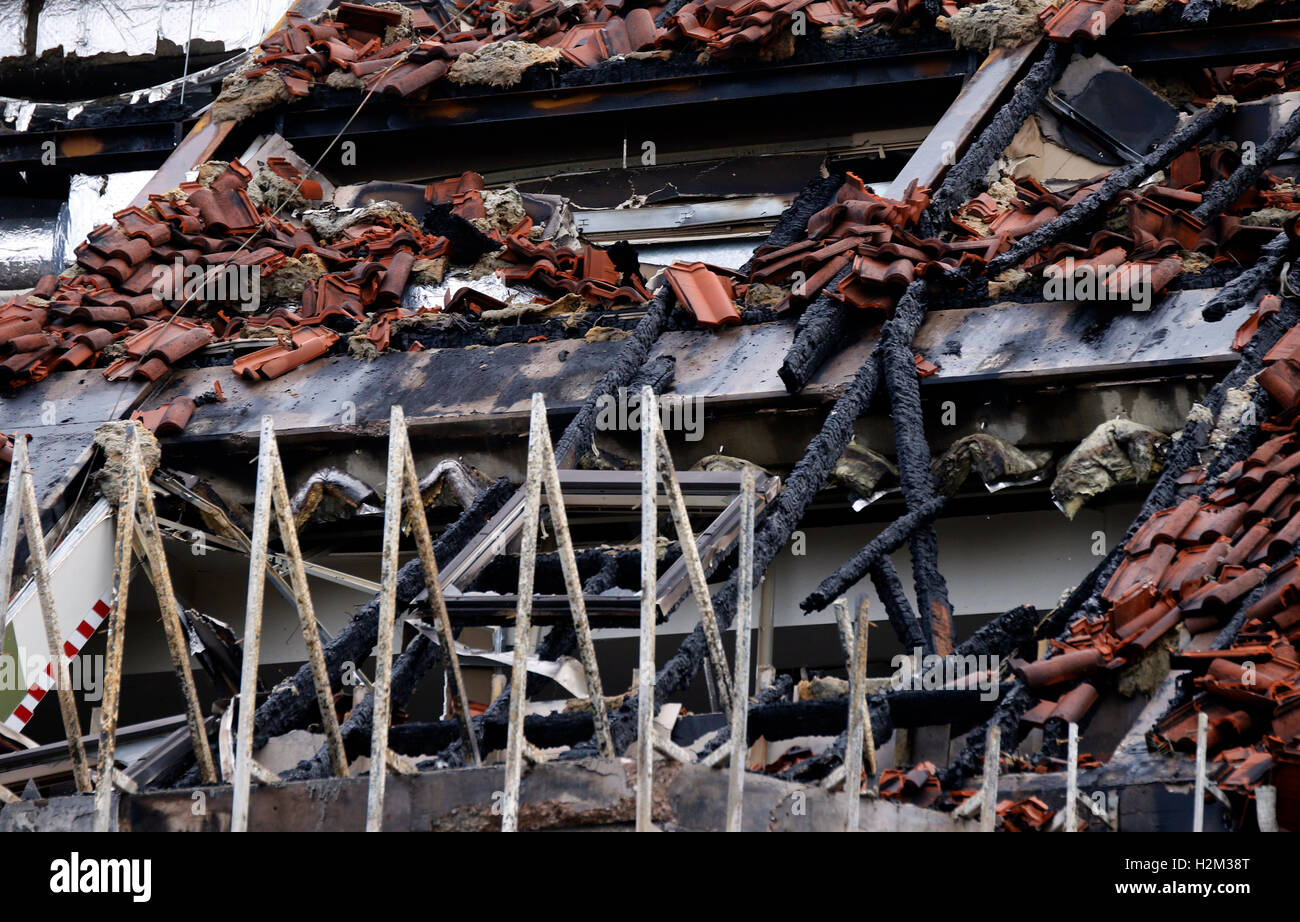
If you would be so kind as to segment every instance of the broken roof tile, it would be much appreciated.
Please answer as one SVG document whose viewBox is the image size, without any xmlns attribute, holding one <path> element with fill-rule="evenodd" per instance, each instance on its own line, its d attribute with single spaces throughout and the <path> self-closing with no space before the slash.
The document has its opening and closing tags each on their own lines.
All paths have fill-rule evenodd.
<svg viewBox="0 0 1300 922">
<path fill-rule="evenodd" d="M 153 410 L 132 412 L 131 420 L 138 420 L 151 432 L 159 436 L 175 435 L 184 430 L 196 408 L 195 401 L 188 397 L 177 397 Z"/>
<path fill-rule="evenodd" d="M 739 324 L 741 320 L 740 314 L 734 302 L 734 290 L 731 279 L 713 271 L 702 262 L 678 264 L 665 269 L 665 275 L 680 303 L 704 326 L 720 326 L 726 324 Z"/>
<path fill-rule="evenodd" d="M 323 355 L 338 341 L 338 334 L 324 327 L 305 327 L 295 330 L 291 335 L 290 344 L 283 343 L 265 348 L 235 360 L 233 369 L 236 374 L 251 381 L 271 380 Z"/>
</svg>

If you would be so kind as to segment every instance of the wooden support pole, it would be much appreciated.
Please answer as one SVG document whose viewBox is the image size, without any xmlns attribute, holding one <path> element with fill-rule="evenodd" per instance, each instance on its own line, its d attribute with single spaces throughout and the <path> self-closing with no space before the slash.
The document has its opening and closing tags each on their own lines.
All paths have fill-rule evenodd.
<svg viewBox="0 0 1300 922">
<path fill-rule="evenodd" d="M 402 510 L 401 495 L 401 480 L 404 468 L 402 454 L 393 443 L 401 437 L 390 425 L 390 439 L 386 482 L 388 493 L 385 504 L 381 574 L 381 601 L 377 632 L 375 677 L 373 682 L 372 729 L 366 823 L 367 832 L 382 831 L 388 748 L 388 736 L 391 714 L 391 684 L 393 649 L 393 635 L 395 631 L 398 554 Z"/>
<path fill-rule="evenodd" d="M 1257 824 L 1260 832 L 1279 832 L 1276 812 L 1277 800 L 1277 788 L 1271 785 L 1258 785 L 1254 790 L 1256 806 Z"/>
<path fill-rule="evenodd" d="M 157 598 L 169 651 L 185 703 L 185 715 L 201 778 L 204 783 L 215 784 L 218 778 L 208 742 L 204 718 L 190 664 L 189 641 L 180 618 L 180 612 L 163 547 L 151 488 L 143 467 L 137 467 L 134 474 L 139 480 L 139 520 L 136 524 L 136 533 L 142 544 Z"/>
<path fill-rule="evenodd" d="M 641 565 L 641 595 L 638 674 L 638 757 L 636 819 L 636 831 L 641 832 L 652 831 L 655 702 L 654 693 L 655 665 L 655 636 L 657 612 L 656 588 L 657 488 L 658 473 L 656 434 L 658 423 L 657 401 L 652 389 L 646 385 L 641 392 L 641 470 L 642 478 L 640 555 Z"/>
<path fill-rule="evenodd" d="M 236 739 L 236 748 L 232 800 L 231 832 L 247 832 L 250 791 L 253 768 L 253 722 L 256 705 L 257 675 L 260 650 L 265 579 L 272 500 L 271 480 L 272 419 L 265 415 L 262 421 L 250 559 Z"/>
<path fill-rule="evenodd" d="M 1078 800 L 1078 725 L 1071 721 L 1068 726 L 1067 771 L 1067 786 L 1064 819 L 1065 826 L 1064 831 L 1069 832 L 1078 832 L 1077 804 Z"/>
<path fill-rule="evenodd" d="M 1207 785 L 1206 767 L 1207 753 L 1208 718 L 1204 710 L 1197 713 L 1197 733 L 1196 768 L 1194 796 L 1193 831 L 1199 833 L 1204 831 L 1204 803 Z"/>
<path fill-rule="evenodd" d="M 997 800 L 1000 766 L 1001 742 L 1001 726 L 995 721 L 989 721 L 986 738 L 983 785 L 981 791 L 980 832 L 995 832 L 997 823 Z"/>
<path fill-rule="evenodd" d="M 865 762 L 869 778 L 874 779 L 878 771 L 874 735 L 867 703 L 867 673 L 869 666 L 869 637 L 870 625 L 868 596 L 861 594 L 857 600 L 857 632 L 855 642 L 855 652 L 860 652 L 862 665 L 862 681 L 861 704 L 864 716 L 863 725 L 863 739 Z"/>
<path fill-rule="evenodd" d="M 4 506 L 0 513 L 4 514 L 0 522 L 0 655 L 4 654 L 4 640 L 8 625 L 8 611 L 12 587 L 12 577 L 21 512 L 21 490 L 22 480 L 16 464 L 11 463 Z M 14 461 L 16 461 L 19 441 L 24 442 L 24 457 L 26 446 L 26 436 L 16 432 L 14 439 Z"/>
<path fill-rule="evenodd" d="M 21 512 L 45 627 L 50 659 L 51 676 L 54 680 L 73 768 L 76 787 L 79 793 L 88 793 L 92 790 L 90 770 L 82 741 L 67 659 L 54 600 L 45 545 L 26 440 L 19 435 L 15 440 L 10 470 L 10 480 L 16 477 L 21 480 Z M 18 509 L 10 513 L 17 516 Z"/>
<path fill-rule="evenodd" d="M 727 832 L 740 832 L 743 816 L 743 793 L 748 749 L 747 728 L 748 696 L 747 692 L 750 663 L 750 633 L 753 603 L 754 541 L 754 468 L 746 464 L 742 476 L 738 563 L 737 606 L 735 620 L 735 670 L 731 693 L 731 711 L 730 730 L 732 753 L 729 768 L 729 781 L 727 807 Z"/>
<path fill-rule="evenodd" d="M 318 706 L 335 777 L 347 777 L 347 758 L 341 735 L 321 639 L 321 630 L 315 615 L 290 498 L 270 415 L 262 417 L 253 533 L 249 541 L 249 577 L 234 775 L 234 794 L 232 808 L 232 831 L 246 831 L 249 787 L 254 778 L 266 784 L 279 779 L 252 758 L 252 738 L 264 597 L 264 583 L 269 576 L 279 584 L 279 575 L 268 568 L 270 520 L 274 515 L 285 551 L 283 557 L 289 569 L 290 596 L 298 616 Z"/>
<path fill-rule="evenodd" d="M 297 528 L 278 450 L 272 433 L 272 475 L 273 505 L 276 511 L 278 528 L 288 561 L 293 597 L 315 690 L 324 733 L 330 753 L 335 776 L 342 778 L 347 777 L 347 759 L 342 739 L 320 635 L 297 535 Z"/>
<path fill-rule="evenodd" d="M 429 601 L 441 639 L 447 663 L 446 674 L 450 677 L 459 714 L 463 742 L 468 749 L 476 766 L 480 766 L 482 761 L 477 739 L 472 727 L 468 693 L 455 644 L 455 639 L 441 587 L 437 562 L 425 512 L 403 410 L 400 406 L 393 406 L 390 427 L 401 432 L 404 473 L 403 493 L 406 500 L 408 516 L 424 572 Z"/>
<path fill-rule="evenodd" d="M 533 396 L 533 413 L 539 417 L 540 450 L 547 501 L 576 636 L 579 655 L 584 671 L 592 709 L 595 734 L 601 755 L 605 758 L 614 758 L 615 753 L 591 631 L 574 547 L 569 529 L 561 484 L 545 416 L 546 410 L 542 395 L 536 392 Z"/>
<path fill-rule="evenodd" d="M 845 804 L 845 831 L 856 832 L 859 828 L 864 747 L 871 738 L 870 719 L 866 704 L 866 692 L 868 612 L 865 604 L 858 610 L 856 635 L 846 635 L 846 646 L 850 652 L 848 733 L 845 758 L 844 798 Z M 873 744 L 868 764 L 868 775 L 875 775 Z M 837 614 L 847 608 L 837 600 Z"/>
<path fill-rule="evenodd" d="M 501 832 L 517 831 L 518 817 L 518 801 L 526 739 L 523 731 L 526 706 L 526 683 L 528 658 L 531 652 L 531 616 L 542 483 L 542 439 L 549 440 L 544 413 L 540 406 L 540 395 L 534 395 L 531 414 L 529 444 L 525 482 L 524 520 L 522 528 L 516 614 L 514 628 L 514 653 L 512 662 L 509 718 L 505 764 L 505 785 L 502 807 Z"/>
<path fill-rule="evenodd" d="M 661 427 L 656 424 L 655 435 L 660 461 L 663 467 L 662 479 L 667 491 L 670 510 L 693 594 L 700 612 L 708 653 L 707 662 L 718 699 L 716 705 L 729 714 L 731 710 L 731 690 L 726 659 L 719 626 L 708 587 L 705 572 L 671 455 L 671 451 Z"/>
<path fill-rule="evenodd" d="M 140 466 L 138 430 L 134 425 L 129 425 L 127 435 L 125 468 L 129 475 L 118 504 L 114 553 L 114 596 L 107 627 L 105 683 L 101 716 L 98 775 L 95 796 L 95 832 L 106 832 L 112 829 L 112 771 L 114 764 L 119 707 L 125 621 L 129 592 L 134 529 L 140 479 L 132 474 Z"/>
</svg>

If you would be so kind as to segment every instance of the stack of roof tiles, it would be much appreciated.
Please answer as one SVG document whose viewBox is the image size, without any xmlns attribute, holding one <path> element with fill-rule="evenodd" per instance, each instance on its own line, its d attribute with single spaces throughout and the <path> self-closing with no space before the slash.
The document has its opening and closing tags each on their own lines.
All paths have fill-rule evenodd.
<svg viewBox="0 0 1300 922">
<path fill-rule="evenodd" d="M 1250 101 L 1300 88 L 1300 61 L 1278 61 L 1273 62 L 1221 67 L 1206 70 L 1205 74 L 1209 85 L 1207 95 L 1230 94 L 1240 102 Z"/>
<path fill-rule="evenodd" d="M 528 237 L 533 223 L 527 218 L 505 237 L 505 250 L 501 258 L 518 266 L 499 270 L 500 277 L 511 282 L 527 282 L 559 294 L 579 294 L 586 302 L 608 306 L 619 300 L 642 303 L 651 297 L 636 274 L 619 272 L 606 251 L 589 244 L 580 250 L 558 246 L 549 241 L 534 242 Z"/>
<path fill-rule="evenodd" d="M 573 66 L 589 66 L 614 56 L 655 49 L 670 33 L 656 27 L 651 10 L 642 8 L 619 15 L 623 2 L 603 3 L 598 0 L 570 4 L 549 0 L 528 0 L 508 8 L 480 0 L 458 4 L 459 19 L 438 22 L 422 8 L 413 9 L 412 34 L 386 43 L 385 35 L 394 35 L 403 18 L 400 10 L 342 2 L 330 17 L 313 22 L 291 12 L 285 28 L 267 37 L 245 78 L 273 72 L 283 78 L 294 96 L 303 96 L 332 72 L 345 72 L 363 80 L 368 90 L 405 98 L 444 78 L 460 55 L 474 53 L 492 42 L 522 41 L 557 50 Z"/>
<path fill-rule="evenodd" d="M 977 796 L 977 792 L 968 790 L 953 790 L 945 794 L 933 762 L 921 762 L 911 769 L 886 769 L 881 772 L 878 787 L 880 797 L 922 807 L 932 807 L 947 802 L 957 805 Z M 1008 832 L 1046 832 L 1057 812 L 1037 797 L 1030 797 L 1019 801 L 1004 800 L 997 803 L 997 828 Z M 1080 828 L 1086 827 L 1087 823 L 1083 821 Z"/>
<path fill-rule="evenodd" d="M 1266 355 L 1258 380 L 1280 409 L 1262 428 L 1270 437 L 1245 459 L 1231 466 L 1203 496 L 1195 493 L 1150 517 L 1125 545 L 1125 557 L 1100 595 L 1109 608 L 1100 618 L 1075 620 L 1065 639 L 1052 641 L 1053 656 L 1036 662 L 1012 661 L 1012 669 L 1045 700 L 1025 718 L 1035 724 L 1054 716 L 1080 722 L 1099 696 L 1089 678 L 1131 666 L 1183 629 L 1192 636 L 1217 634 L 1250 597 L 1242 627 L 1228 648 L 1188 649 L 1174 655 L 1176 665 L 1193 670 L 1197 695 L 1159 721 L 1150 739 L 1160 748 L 1195 750 L 1198 712 L 1209 716 L 1208 751 L 1219 760 L 1218 774 L 1226 786 L 1247 790 L 1271 777 L 1288 812 L 1290 828 L 1300 828 L 1300 612 L 1300 469 L 1300 329 L 1299 325 L 1284 335 Z M 1193 468 L 1179 482 L 1190 489 L 1205 484 L 1205 468 Z"/>
<path fill-rule="evenodd" d="M 106 351 L 118 356 L 103 372 L 109 380 L 158 379 L 173 365 L 216 340 L 237 338 L 246 330 L 279 328 L 287 341 L 239 361 L 235 371 L 248 377 L 272 377 L 326 352 L 338 336 L 322 324 L 341 317 L 349 327 L 377 310 L 389 310 L 399 301 L 415 260 L 445 254 L 448 241 L 383 217 L 351 224 L 334 241 L 322 242 L 305 226 L 253 205 L 247 193 L 250 172 L 235 160 L 209 183 L 183 182 L 177 195 L 151 195 L 148 207 L 130 207 L 114 214 L 116 224 L 97 227 L 76 250 L 78 273 L 44 277 L 31 293 L 14 297 L 0 309 L 0 383 L 13 387 L 40 380 L 52 371 L 92 367 Z M 280 307 L 268 312 L 230 315 L 235 296 L 218 303 L 200 300 L 213 289 L 196 284 L 199 269 L 211 279 L 232 266 L 265 276 L 284 266 L 287 259 L 311 253 L 330 271 L 305 286 L 301 307 Z M 269 166 L 295 183 L 302 178 L 282 160 Z M 319 184 L 303 182 L 301 192 L 320 195 Z"/>
<path fill-rule="evenodd" d="M 389 348 L 393 320 L 438 308 L 402 308 L 402 295 L 418 262 L 450 255 L 449 239 L 425 232 L 410 219 L 390 211 L 364 211 L 330 240 L 321 239 L 308 224 L 254 205 L 247 192 L 251 172 L 236 160 L 205 182 L 187 182 L 168 195 L 152 195 L 146 208 L 132 206 L 115 213 L 115 224 L 96 227 L 76 250 L 77 267 L 61 276 L 45 275 L 35 289 L 0 306 L 0 384 L 11 389 L 39 381 L 53 371 L 99 367 L 110 381 L 156 380 L 212 343 L 249 337 L 276 338 L 278 343 L 237 358 L 231 371 L 249 380 L 269 380 L 331 351 L 341 333 L 359 328 L 379 352 Z M 559 296 L 571 293 L 601 307 L 644 303 L 650 296 L 638 274 L 617 269 L 608 252 L 594 245 L 574 249 L 532 239 L 533 222 L 526 217 L 506 234 L 489 228 L 481 232 L 511 266 L 498 271 L 507 282 L 524 282 Z M 224 286 L 229 296 L 216 301 L 212 279 L 232 266 L 265 277 L 286 266 L 287 259 L 316 257 L 327 272 L 305 283 L 300 303 L 238 304 L 233 284 Z M 473 172 L 426 186 L 426 202 L 480 228 L 487 226 L 483 179 Z M 740 321 L 730 285 L 714 305 L 684 297 L 682 303 L 706 325 Z M 449 295 L 441 309 L 475 315 L 503 304 L 466 286 Z M 282 159 L 271 159 L 266 168 L 298 186 L 305 197 L 320 197 L 322 188 Z M 173 431 L 183 427 L 194 408 L 176 407 L 156 422 Z M 694 264 L 670 270 L 679 274 L 713 270 Z"/>
<path fill-rule="evenodd" d="M 409 96 L 445 78 L 460 55 L 474 53 L 493 42 L 516 41 L 556 49 L 570 66 L 588 67 L 619 56 L 665 48 L 727 56 L 743 50 L 762 51 L 792 31 L 796 18 L 807 27 L 879 27 L 893 30 L 916 19 L 923 0 L 708 0 L 688 2 L 656 26 L 663 3 L 632 8 L 623 0 L 584 0 L 572 3 L 555 0 L 523 0 L 507 7 L 487 0 L 456 2 L 457 18 L 434 17 L 423 7 L 412 7 L 411 33 L 397 39 L 403 18 L 401 10 L 344 2 L 327 17 L 314 22 L 290 11 L 286 27 L 267 37 L 244 77 L 252 78 L 274 72 L 284 79 L 292 95 L 305 96 L 332 72 L 344 72 L 361 79 L 368 89 L 399 97 Z"/>
<path fill-rule="evenodd" d="M 912 183 L 899 201 L 880 196 L 867 189 L 860 178 L 849 172 L 833 203 L 810 217 L 805 240 L 780 248 L 765 246 L 756 249 L 749 279 L 751 283 L 777 284 L 794 281 L 788 298 L 777 308 L 781 311 L 813 302 L 823 291 L 832 299 L 886 316 L 892 314 L 893 306 L 908 284 L 938 263 L 950 268 L 981 261 L 973 248 L 955 247 L 935 238 L 921 239 L 907 229 L 914 226 L 929 202 L 929 191 Z"/>
<path fill-rule="evenodd" d="M 710 55 L 724 55 L 746 46 L 764 47 L 773 44 L 798 17 L 811 26 L 863 28 L 880 25 L 892 30 L 909 22 L 924 5 L 922 0 L 878 0 L 871 2 L 856 0 L 704 0 L 698 3 L 693 0 L 679 8 L 673 18 L 675 25 L 671 33 L 699 42 Z"/>
<path fill-rule="evenodd" d="M 1276 177 L 1266 176 L 1268 188 L 1249 190 L 1222 215 L 1205 223 L 1192 216 L 1207 186 L 1229 175 L 1238 162 L 1236 153 L 1220 147 L 1209 150 L 1193 149 L 1177 157 L 1167 168 L 1165 182 L 1122 194 L 1120 229 L 1098 229 L 1086 242 L 1061 242 L 1032 255 L 1021 265 L 1025 270 L 1052 267 L 1063 274 L 1105 276 L 1115 297 L 1126 294 L 1119 288 L 1138 278 L 1149 280 L 1154 294 L 1160 292 L 1184 270 L 1184 253 L 1199 252 L 1216 264 L 1233 266 L 1252 263 L 1262 247 L 1276 236 L 1278 228 L 1248 223 L 1242 217 L 1259 208 L 1274 207 L 1300 212 L 1300 199 L 1293 188 Z M 1104 176 L 1088 182 L 1068 196 L 1051 193 L 1031 177 L 1014 179 L 1016 195 L 1011 201 L 999 201 L 982 192 L 950 218 L 959 245 L 974 245 L 986 259 L 1006 249 L 1015 240 L 1052 220 L 1097 190 Z"/>
</svg>

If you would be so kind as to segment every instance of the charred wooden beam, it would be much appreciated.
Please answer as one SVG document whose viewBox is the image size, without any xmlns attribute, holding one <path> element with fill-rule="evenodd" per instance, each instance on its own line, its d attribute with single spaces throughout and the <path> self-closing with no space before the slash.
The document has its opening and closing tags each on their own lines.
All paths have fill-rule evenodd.
<svg viewBox="0 0 1300 922">
<path fill-rule="evenodd" d="M 868 571 L 875 589 L 885 608 L 888 619 L 904 649 L 911 651 L 925 646 L 925 638 L 920 623 L 905 594 L 898 574 L 888 556 L 882 556 L 873 562 Z"/>
<path fill-rule="evenodd" d="M 925 434 L 918 376 L 913 356 L 912 341 L 926 311 L 921 298 L 904 296 L 898 304 L 895 314 L 882 328 L 882 371 L 889 394 L 902 492 L 911 509 L 925 509 L 936 497 L 931 454 Z M 923 633 L 927 641 L 927 650 L 947 656 L 953 649 L 952 610 L 946 583 L 938 568 L 937 535 L 931 522 L 922 522 L 909 536 L 915 590 Z"/>
<path fill-rule="evenodd" d="M 1020 647 L 1034 639 L 1040 620 L 1039 612 L 1032 606 L 1021 605 L 1004 613 L 983 625 L 969 638 L 956 648 L 955 655 L 961 656 L 980 655 L 1005 657 Z"/>
<path fill-rule="evenodd" d="M 627 386 L 643 368 L 650 350 L 663 330 L 667 317 L 676 301 L 670 285 L 663 284 L 648 305 L 644 315 L 630 336 L 624 342 L 609 369 L 590 393 L 575 417 L 570 422 L 555 447 L 556 464 L 561 469 L 575 467 L 582 454 L 588 451 L 593 442 L 601 399 L 617 392 L 618 388 Z"/>
<path fill-rule="evenodd" d="M 1027 118 L 1038 109 L 1050 88 L 1059 77 L 1068 58 L 1063 43 L 1050 42 L 1043 57 L 1033 65 L 1006 105 L 1000 108 L 976 141 L 970 145 L 957 163 L 949 170 L 919 222 L 919 234 L 924 237 L 937 236 L 946 224 L 949 214 L 985 188 L 988 170 L 1003 153 Z"/>
<path fill-rule="evenodd" d="M 1022 717 L 1038 700 L 1022 683 L 1017 682 L 1010 692 L 1003 695 L 989 721 L 973 728 L 967 736 L 965 746 L 948 767 L 939 773 L 942 785 L 947 788 L 961 785 L 969 778 L 982 772 L 989 722 L 996 722 L 1001 729 L 1003 751 L 1013 751 L 1021 738 L 1020 728 Z"/>
<path fill-rule="evenodd" d="M 1269 166 L 1300 137 L 1300 110 L 1296 110 L 1284 125 L 1257 149 L 1253 158 L 1243 160 L 1230 176 L 1216 183 L 1205 192 L 1200 203 L 1192 213 L 1197 220 L 1207 222 L 1222 213 L 1250 189 Z"/>
<path fill-rule="evenodd" d="M 1202 315 L 1206 321 L 1216 322 L 1245 305 L 1258 290 L 1270 284 L 1277 276 L 1291 244 L 1286 232 L 1280 232 L 1276 238 L 1262 248 L 1259 261 L 1229 281 L 1203 308 Z"/>
<path fill-rule="evenodd" d="M 828 358 L 842 347 L 848 323 L 849 308 L 842 302 L 830 297 L 829 292 L 852 272 L 851 266 L 846 266 L 825 287 L 815 300 L 805 310 L 797 322 L 793 341 L 778 371 L 779 375 L 790 393 L 798 393 Z"/>
<path fill-rule="evenodd" d="M 769 509 L 756 536 L 754 568 L 752 574 L 741 574 L 737 567 L 714 598 L 715 613 L 722 628 L 727 629 L 733 620 L 739 579 L 747 577 L 757 581 L 789 539 L 812 499 L 825 482 L 831 470 L 852 437 L 854 421 L 869 408 L 876 395 L 880 381 L 881 350 L 879 344 L 861 367 L 829 412 L 820 431 L 810 442 L 805 453 L 786 481 L 783 491 Z M 688 684 L 699 669 L 706 655 L 706 643 L 702 625 L 697 625 L 656 675 L 656 702 L 662 704 Z M 636 701 L 632 697 L 611 715 L 611 727 L 617 752 L 622 752 L 635 737 Z M 565 758 L 580 758 L 595 751 L 591 740 L 565 754 Z M 911 284 L 903 297 L 920 298 L 924 289 L 924 281 L 918 280 Z M 908 323 L 920 324 L 920 316 L 908 311 Z"/>
<path fill-rule="evenodd" d="M 844 173 L 831 173 L 825 177 L 818 177 L 805 184 L 789 207 L 784 211 L 764 241 L 762 246 L 774 249 L 784 248 L 802 240 L 805 236 L 809 219 L 819 211 L 833 203 L 834 199 L 845 179 Z M 741 275 L 748 276 L 752 266 L 753 256 L 739 270 Z"/>
<path fill-rule="evenodd" d="M 806 612 L 821 611 L 866 575 L 875 564 L 902 546 L 919 529 L 933 520 L 945 504 L 945 496 L 935 496 L 893 522 L 823 581 L 799 605 Z M 899 638 L 910 651 L 915 637 L 910 630 L 900 632 Z"/>
<path fill-rule="evenodd" d="M 747 742 L 751 744 L 761 737 L 770 740 L 777 740 L 807 733 L 806 729 L 795 728 L 793 733 L 783 729 L 778 731 L 776 720 L 769 725 L 769 716 L 775 712 L 771 709 L 790 704 L 789 699 L 794 685 L 793 678 L 787 675 L 777 675 L 771 685 L 758 691 L 749 702 L 746 727 Z M 701 759 L 730 742 L 730 724 L 725 722 L 712 739 L 699 751 Z M 784 731 L 787 736 L 771 735 Z"/>
<path fill-rule="evenodd" d="M 776 741 L 808 735 L 829 735 L 841 733 L 846 729 L 848 697 L 796 702 L 781 699 L 789 693 L 793 680 L 783 676 L 777 684 L 760 693 L 750 705 L 746 740 L 751 744 L 761 738 Z M 927 726 L 937 714 L 944 714 L 954 721 L 966 723 L 986 718 L 995 707 L 994 702 L 982 700 L 978 691 L 958 690 L 901 690 L 870 696 L 873 706 L 873 732 L 892 733 L 895 727 Z M 525 718 L 525 732 L 530 742 L 542 749 L 580 743 L 592 734 L 593 724 L 591 712 L 561 712 Z M 390 730 L 390 746 L 396 753 L 417 756 L 448 747 L 456 742 L 458 731 L 455 720 L 401 724 Z M 505 747 L 507 723 L 505 715 L 482 716 L 483 748 L 488 752 Z M 705 755 L 726 742 L 721 733 L 702 748 Z M 438 759 L 420 764 L 422 768 L 443 768 Z"/>
</svg>

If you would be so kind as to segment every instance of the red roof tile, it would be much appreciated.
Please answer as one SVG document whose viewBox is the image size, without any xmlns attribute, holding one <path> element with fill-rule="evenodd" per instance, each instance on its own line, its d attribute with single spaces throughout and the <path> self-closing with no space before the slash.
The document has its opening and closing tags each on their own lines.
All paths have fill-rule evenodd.
<svg viewBox="0 0 1300 922">
<path fill-rule="evenodd" d="M 705 326 L 718 326 L 726 324 L 739 324 L 741 320 L 739 312 L 734 302 L 734 289 L 730 279 L 711 270 L 703 263 L 697 263 L 673 265 L 665 270 L 666 277 L 681 305 L 693 314 L 698 322 Z"/>
</svg>

